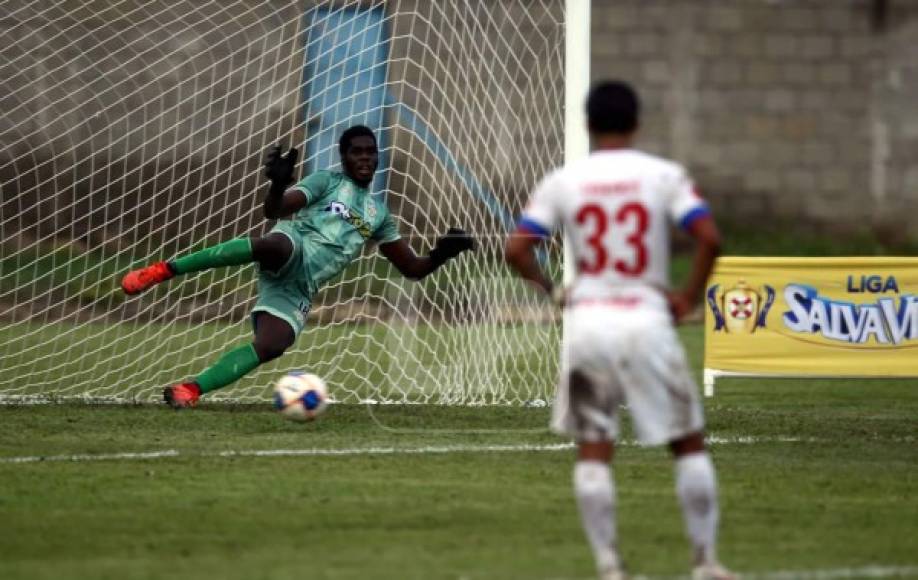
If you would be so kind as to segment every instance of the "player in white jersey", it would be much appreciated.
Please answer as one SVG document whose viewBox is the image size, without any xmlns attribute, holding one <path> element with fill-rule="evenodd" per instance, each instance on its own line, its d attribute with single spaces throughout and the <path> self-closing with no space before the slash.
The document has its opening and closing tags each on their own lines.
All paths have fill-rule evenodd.
<svg viewBox="0 0 918 580">
<path fill-rule="evenodd" d="M 517 272 L 550 295 L 560 294 L 540 269 L 533 249 L 559 227 L 566 232 L 576 264 L 576 279 L 563 293 L 568 319 L 563 343 L 561 378 L 553 411 L 552 428 L 577 440 L 578 456 L 574 471 L 574 486 L 582 521 L 602 579 L 625 578 L 617 546 L 614 481 L 610 464 L 618 431 L 618 407 L 627 404 L 637 436 L 644 444 L 668 444 L 674 454 L 677 491 L 693 550 L 693 578 L 725 580 L 734 576 L 716 561 L 715 544 L 718 510 L 714 467 L 705 448 L 701 404 L 674 326 L 699 302 L 720 247 L 720 235 L 707 206 L 680 165 L 631 148 L 638 127 L 639 105 L 636 93 L 624 82 L 603 82 L 592 88 L 587 100 L 587 121 L 593 148 L 590 156 L 549 174 L 539 183 L 506 246 L 506 259 Z M 674 224 L 686 230 L 696 241 L 693 265 L 686 287 L 678 291 L 668 289 L 670 227 Z"/>
</svg>

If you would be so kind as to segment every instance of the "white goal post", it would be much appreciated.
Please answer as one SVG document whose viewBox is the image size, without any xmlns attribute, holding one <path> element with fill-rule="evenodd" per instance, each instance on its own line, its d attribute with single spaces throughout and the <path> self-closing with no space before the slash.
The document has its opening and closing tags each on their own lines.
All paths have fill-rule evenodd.
<svg viewBox="0 0 918 580">
<path fill-rule="evenodd" d="M 301 172 L 337 167 L 337 138 L 348 125 L 363 122 L 378 132 L 382 162 L 374 187 L 385 193 L 403 234 L 417 251 L 426 253 L 436 237 L 455 225 L 475 232 L 480 247 L 420 283 L 407 282 L 372 247 L 317 296 L 306 329 L 290 352 L 211 398 L 263 402 L 275 377 L 288 369 L 305 368 L 326 378 L 336 401 L 457 404 L 539 404 L 551 396 L 556 378 L 561 330 L 556 313 L 534 292 L 509 274 L 501 259 L 504 239 L 536 181 L 552 168 L 587 151 L 582 105 L 589 81 L 590 0 L 307 0 L 283 2 L 264 0 L 118 0 L 110 2 L 40 2 L 3 0 L 5 16 L 0 25 L 0 144 L 0 258 L 0 401 L 58 400 L 155 401 L 164 386 L 196 375 L 227 349 L 252 339 L 248 316 L 256 294 L 254 266 L 219 269 L 174 280 L 134 299 L 123 296 L 117 284 L 125 270 L 236 237 L 262 235 L 273 225 L 261 215 L 263 153 L 276 143 L 303 148 Z M 555 238 L 540 256 L 554 278 L 562 277 L 561 242 Z"/>
</svg>

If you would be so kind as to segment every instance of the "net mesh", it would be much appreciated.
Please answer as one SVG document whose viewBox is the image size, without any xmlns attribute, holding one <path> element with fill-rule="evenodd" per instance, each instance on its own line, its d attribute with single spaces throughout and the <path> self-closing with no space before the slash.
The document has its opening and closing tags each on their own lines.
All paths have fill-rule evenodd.
<svg viewBox="0 0 918 580">
<path fill-rule="evenodd" d="M 438 236 L 454 225 L 475 232 L 479 246 L 421 282 L 408 282 L 371 246 L 315 298 L 306 329 L 291 351 L 212 397 L 246 401 L 267 400 L 272 382 L 287 369 L 307 369 L 326 378 L 335 400 L 456 404 L 523 403 L 547 399 L 555 379 L 560 328 L 550 308 L 505 269 L 500 254 L 506 234 L 539 176 L 562 162 L 564 14 L 561 0 L 416 0 L 304 2 L 212 1 L 36 2 L 3 0 L 0 27 L 0 143 L 2 277 L 0 285 L 0 399 L 21 401 L 31 397 L 147 401 L 158 399 L 164 386 L 196 375 L 227 349 L 251 340 L 249 317 L 257 292 L 254 266 L 219 269 L 175 279 L 133 299 L 122 295 L 118 283 L 125 271 L 235 237 L 264 235 L 273 225 L 262 216 L 261 160 L 267 147 L 276 143 L 303 148 L 302 172 L 338 168 L 337 139 L 346 126 L 363 122 L 378 131 L 382 162 L 374 187 L 384 192 L 404 236 L 418 253 L 426 253 Z M 539 256 L 553 277 L 560 278 L 559 242 L 553 239 Z"/>
</svg>

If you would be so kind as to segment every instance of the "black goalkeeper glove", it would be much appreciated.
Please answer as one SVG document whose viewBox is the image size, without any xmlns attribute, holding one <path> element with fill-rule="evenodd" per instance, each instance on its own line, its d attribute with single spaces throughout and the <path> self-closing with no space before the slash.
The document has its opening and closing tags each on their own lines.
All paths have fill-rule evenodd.
<svg viewBox="0 0 918 580">
<path fill-rule="evenodd" d="M 281 146 L 279 145 L 270 149 L 265 159 L 264 165 L 265 169 L 265 175 L 272 183 L 272 189 L 282 191 L 289 185 L 295 181 L 294 174 L 299 152 L 296 148 L 291 148 L 286 155 L 281 155 Z"/>
<path fill-rule="evenodd" d="M 440 237 L 436 242 L 434 247 L 429 254 L 430 259 L 438 266 L 463 252 L 475 249 L 475 241 L 472 235 L 461 229 L 455 228 L 450 228 L 445 235 Z"/>
</svg>

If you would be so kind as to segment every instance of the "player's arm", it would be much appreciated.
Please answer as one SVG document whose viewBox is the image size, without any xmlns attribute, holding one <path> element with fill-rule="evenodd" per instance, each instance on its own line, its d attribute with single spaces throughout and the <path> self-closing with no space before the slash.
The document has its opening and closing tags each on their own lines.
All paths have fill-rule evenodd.
<svg viewBox="0 0 918 580">
<path fill-rule="evenodd" d="M 524 224 L 520 224 L 513 233 L 511 233 L 505 245 L 504 257 L 510 267 L 522 277 L 544 291 L 548 295 L 553 295 L 553 285 L 541 269 L 535 253 L 535 248 L 543 240 L 543 236 L 529 228 Z"/>
<path fill-rule="evenodd" d="M 466 251 L 474 249 L 474 238 L 466 232 L 457 228 L 450 228 L 446 235 L 440 237 L 428 256 L 418 256 L 404 239 L 400 238 L 393 241 L 380 244 L 379 249 L 383 256 L 395 266 L 403 276 L 413 280 L 420 280 L 435 271 L 447 261 Z"/>
<path fill-rule="evenodd" d="M 521 277 L 545 292 L 557 303 L 561 305 L 561 287 L 555 289 L 551 281 L 542 270 L 535 253 L 536 247 L 558 227 L 560 213 L 556 200 L 564 192 L 565 188 L 559 172 L 553 172 L 546 176 L 536 187 L 515 229 L 507 239 L 504 250 L 504 257 L 509 266 Z"/>
<path fill-rule="evenodd" d="M 721 237 L 713 217 L 709 214 L 704 214 L 692 220 L 685 229 L 695 241 L 695 249 L 691 269 L 688 280 L 682 289 L 669 295 L 670 307 L 674 317 L 677 322 L 692 311 L 701 299 L 708 279 L 713 269 L 715 261 L 720 252 L 721 244 Z"/>
<path fill-rule="evenodd" d="M 277 146 L 270 149 L 264 162 L 265 170 L 265 176 L 272 182 L 265 198 L 263 206 L 264 214 L 266 219 L 278 219 L 292 214 L 307 205 L 307 196 L 302 190 L 295 188 L 287 188 L 296 181 L 294 177 L 298 154 L 297 148 L 291 148 L 285 155 L 281 155 L 281 147 Z"/>
</svg>

